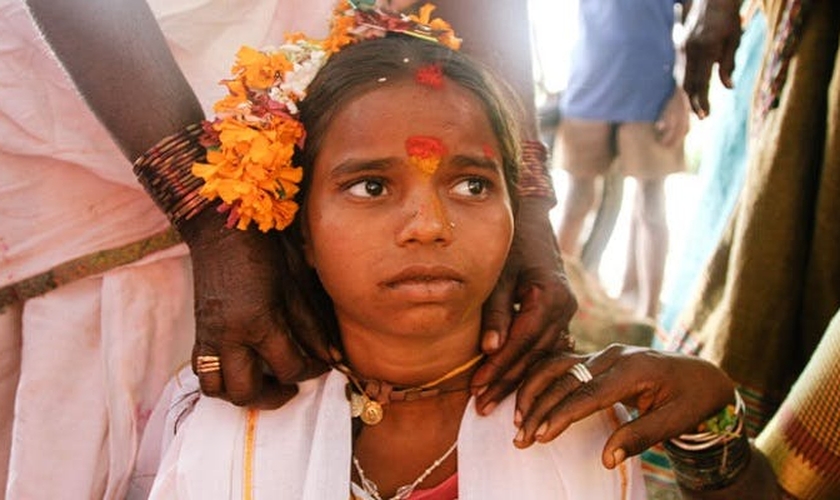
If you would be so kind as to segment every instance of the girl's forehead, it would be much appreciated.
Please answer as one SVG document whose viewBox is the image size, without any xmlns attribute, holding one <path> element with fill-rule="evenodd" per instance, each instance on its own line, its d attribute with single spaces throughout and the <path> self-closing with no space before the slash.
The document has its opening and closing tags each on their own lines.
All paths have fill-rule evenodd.
<svg viewBox="0 0 840 500">
<path fill-rule="evenodd" d="M 384 82 L 345 102 L 335 115 L 331 125 L 350 121 L 355 127 L 377 133 L 382 133 L 394 130 L 406 131 L 413 135 L 422 134 L 422 128 L 437 127 L 440 132 L 446 132 L 458 128 L 468 130 L 483 130 L 492 131 L 489 117 L 480 99 L 471 92 L 451 80 L 445 79 L 441 85 L 435 87 L 413 81 Z M 385 130 L 376 128 L 387 124 L 389 128 Z"/>
<path fill-rule="evenodd" d="M 399 82 L 378 86 L 345 102 L 330 121 L 320 145 L 316 160 L 328 158 L 327 163 L 332 163 L 340 157 L 390 157 L 411 155 L 417 150 L 418 138 L 425 138 L 423 144 L 434 144 L 436 152 L 462 153 L 469 150 L 472 155 L 485 154 L 487 150 L 498 151 L 498 142 L 492 126 L 481 100 L 469 91 L 448 80 L 439 88 L 434 88 L 411 81 Z"/>
</svg>

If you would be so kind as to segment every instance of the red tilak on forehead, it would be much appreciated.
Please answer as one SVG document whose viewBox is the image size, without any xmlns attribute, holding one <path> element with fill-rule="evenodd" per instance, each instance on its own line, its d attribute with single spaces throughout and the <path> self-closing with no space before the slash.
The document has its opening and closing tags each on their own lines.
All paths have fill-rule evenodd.
<svg viewBox="0 0 840 500">
<path fill-rule="evenodd" d="M 419 68 L 414 76 L 417 83 L 437 89 L 441 88 L 443 85 L 443 71 L 441 65 L 438 63 L 432 63 Z"/>
<path fill-rule="evenodd" d="M 485 143 L 482 146 L 484 157 L 487 159 L 495 159 L 497 155 L 494 149 L 491 145 Z"/>
<path fill-rule="evenodd" d="M 405 145 L 410 163 L 429 175 L 433 174 L 437 169 L 440 164 L 441 159 L 446 155 L 446 149 L 441 139 L 427 136 L 412 136 L 407 139 Z"/>
</svg>

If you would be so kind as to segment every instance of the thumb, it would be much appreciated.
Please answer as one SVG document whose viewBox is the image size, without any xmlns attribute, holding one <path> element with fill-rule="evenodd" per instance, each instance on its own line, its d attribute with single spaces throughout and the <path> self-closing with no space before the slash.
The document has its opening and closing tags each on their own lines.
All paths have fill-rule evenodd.
<svg viewBox="0 0 840 500">
<path fill-rule="evenodd" d="M 512 279 L 504 274 L 500 279 L 496 287 L 484 305 L 482 319 L 482 333 L 481 346 L 483 351 L 489 355 L 499 350 L 507 338 L 510 326 L 512 322 L 515 287 Z"/>
<path fill-rule="evenodd" d="M 324 362 L 307 354 L 291 336 L 284 322 L 280 320 L 281 325 L 265 336 L 255 349 L 267 366 L 272 374 L 282 383 L 291 383 L 312 378 L 326 371 L 327 367 Z"/>
<path fill-rule="evenodd" d="M 661 417 L 656 416 L 661 411 L 670 412 L 666 409 L 660 409 L 641 416 L 621 426 L 610 436 L 605 445 L 602 455 L 602 462 L 605 467 L 612 469 L 619 465 L 627 458 L 640 454 L 654 445 L 669 437 L 679 434 L 680 430 L 667 422 L 663 422 Z"/>
</svg>

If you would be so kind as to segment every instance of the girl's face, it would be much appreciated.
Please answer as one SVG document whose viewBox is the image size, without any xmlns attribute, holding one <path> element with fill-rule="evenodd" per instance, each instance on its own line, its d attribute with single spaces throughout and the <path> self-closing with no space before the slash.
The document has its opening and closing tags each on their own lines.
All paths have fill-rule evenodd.
<svg viewBox="0 0 840 500">
<path fill-rule="evenodd" d="M 411 81 L 390 83 L 352 99 L 336 115 L 328 127 L 311 173 L 311 187 L 305 208 L 306 255 L 333 301 L 342 332 L 360 331 L 399 335 L 438 335 L 463 326 L 479 328 L 482 303 L 493 289 L 506 259 L 513 232 L 512 208 L 504 180 L 498 143 L 479 100 L 469 92 L 447 79 L 441 88 L 430 88 Z"/>
</svg>

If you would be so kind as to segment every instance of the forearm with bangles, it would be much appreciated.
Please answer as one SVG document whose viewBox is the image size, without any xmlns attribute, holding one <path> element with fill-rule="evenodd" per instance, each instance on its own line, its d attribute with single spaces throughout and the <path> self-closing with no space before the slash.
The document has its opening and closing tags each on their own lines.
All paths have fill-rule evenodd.
<svg viewBox="0 0 840 500">
<path fill-rule="evenodd" d="M 551 207 L 555 206 L 557 201 L 549 168 L 547 147 L 541 141 L 525 140 L 522 144 L 522 157 L 518 193 L 520 197 L 542 198 L 550 202 Z"/>
<path fill-rule="evenodd" d="M 201 124 L 193 124 L 179 132 L 164 138 L 151 148 L 134 162 L 134 172 L 138 180 L 158 206 L 167 216 L 173 225 L 178 228 L 187 220 L 192 218 L 211 204 L 210 200 L 201 195 L 199 191 L 204 181 L 192 174 L 192 167 L 195 162 L 204 160 L 206 151 L 200 140 L 203 130 Z"/>
<path fill-rule="evenodd" d="M 769 500 L 774 498 L 774 482 L 766 460 L 763 455 L 752 447 L 744 429 L 744 403 L 736 390 L 735 395 L 736 402 L 703 422 L 696 433 L 682 435 L 665 442 L 664 447 L 671 462 L 680 488 L 686 498 L 695 499 L 739 498 L 743 499 L 758 498 Z"/>
</svg>

